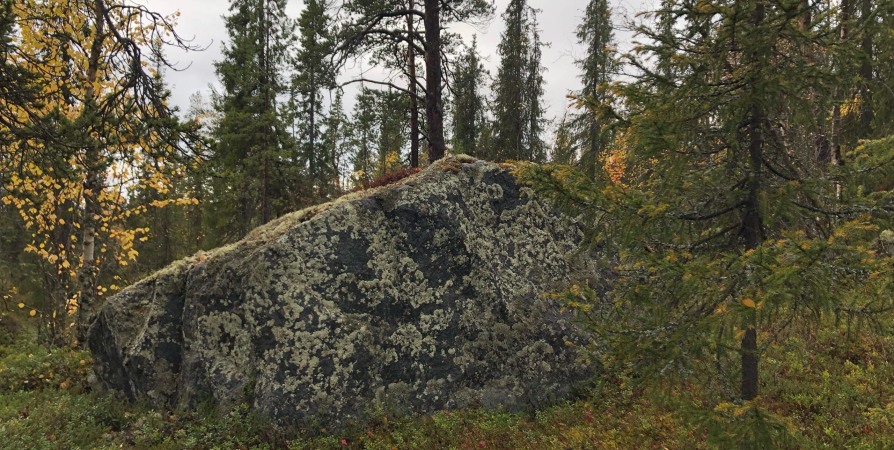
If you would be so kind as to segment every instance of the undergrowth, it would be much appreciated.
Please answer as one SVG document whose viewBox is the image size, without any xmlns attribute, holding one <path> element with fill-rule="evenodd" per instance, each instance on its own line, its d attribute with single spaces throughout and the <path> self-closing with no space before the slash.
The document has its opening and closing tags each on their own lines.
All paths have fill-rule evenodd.
<svg viewBox="0 0 894 450">
<path fill-rule="evenodd" d="M 0 347 L 0 448 L 7 449 L 351 449 L 692 449 L 731 448 L 711 441 L 706 422 L 697 420 L 698 410 L 717 420 L 735 422 L 742 414 L 743 406 L 706 399 L 690 385 L 662 386 L 660 379 L 643 383 L 624 379 L 605 380 L 586 398 L 535 412 L 517 415 L 499 411 L 468 410 L 396 417 L 382 414 L 366 425 L 342 432 L 321 429 L 284 432 L 252 414 L 246 404 L 222 415 L 211 404 L 191 412 L 158 410 L 145 405 L 127 403 L 89 391 L 87 380 L 91 362 L 88 353 L 71 349 L 53 349 L 50 353 L 21 334 Z M 819 329 L 815 325 L 796 327 L 768 350 L 762 364 L 760 407 L 777 416 L 789 429 L 794 439 L 781 448 L 816 449 L 894 449 L 894 367 L 891 359 L 894 337 L 867 329 L 856 331 L 830 323 Z"/>
</svg>

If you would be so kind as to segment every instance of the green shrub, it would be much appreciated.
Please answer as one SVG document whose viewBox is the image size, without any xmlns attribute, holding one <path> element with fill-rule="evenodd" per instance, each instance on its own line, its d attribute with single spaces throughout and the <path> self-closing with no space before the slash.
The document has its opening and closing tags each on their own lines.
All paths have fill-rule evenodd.
<svg viewBox="0 0 894 450">
<path fill-rule="evenodd" d="M 21 325 L 8 313 L 2 313 L 0 316 L 0 357 L 6 354 L 6 348 L 13 344 L 17 336 L 21 335 L 22 331 Z"/>
<path fill-rule="evenodd" d="M 89 352 L 68 348 L 54 348 L 49 351 L 42 347 L 32 343 L 20 343 L 14 346 L 12 351 L 0 360 L 0 392 L 8 392 L 42 390 L 49 388 L 67 389 L 76 392 L 84 392 L 87 387 L 86 380 L 90 370 L 92 361 Z"/>
</svg>

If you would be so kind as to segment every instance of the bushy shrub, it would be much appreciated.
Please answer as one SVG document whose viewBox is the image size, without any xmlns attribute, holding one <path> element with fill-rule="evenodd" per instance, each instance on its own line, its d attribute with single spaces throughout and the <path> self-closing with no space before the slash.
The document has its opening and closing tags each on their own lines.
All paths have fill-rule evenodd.
<svg viewBox="0 0 894 450">
<path fill-rule="evenodd" d="M 57 388 L 66 389 L 76 392 L 83 392 L 87 387 L 87 377 L 89 373 L 92 361 L 88 352 L 69 348 L 54 348 L 48 351 L 43 347 L 30 343 L 21 343 L 14 351 L 0 359 L 0 392 L 8 392 L 42 390 L 48 388 Z"/>
<path fill-rule="evenodd" d="M 14 343 L 15 337 L 22 332 L 22 327 L 13 317 L 6 313 L 3 313 L 0 317 L 0 357 L 6 353 L 3 348 L 10 346 Z"/>
</svg>

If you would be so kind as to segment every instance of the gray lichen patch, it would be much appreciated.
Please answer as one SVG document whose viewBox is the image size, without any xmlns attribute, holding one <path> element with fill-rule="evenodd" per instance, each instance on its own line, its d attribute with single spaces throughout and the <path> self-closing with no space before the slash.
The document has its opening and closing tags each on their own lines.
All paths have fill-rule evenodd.
<svg viewBox="0 0 894 450">
<path fill-rule="evenodd" d="M 521 189 L 506 168 L 465 156 L 440 160 L 427 169 L 394 184 L 348 195 L 336 201 L 290 214 L 257 229 L 238 243 L 180 261 L 109 299 L 90 331 L 96 374 L 100 386 L 155 403 L 188 405 L 210 395 L 224 406 L 248 400 L 257 412 L 289 422 L 324 417 L 340 420 L 359 418 L 375 403 L 394 409 L 421 412 L 475 406 L 523 409 L 568 397 L 576 385 L 594 374 L 564 342 L 588 340 L 560 307 L 540 294 L 578 280 L 599 277 L 593 262 L 575 256 L 583 234 L 575 224 Z"/>
</svg>

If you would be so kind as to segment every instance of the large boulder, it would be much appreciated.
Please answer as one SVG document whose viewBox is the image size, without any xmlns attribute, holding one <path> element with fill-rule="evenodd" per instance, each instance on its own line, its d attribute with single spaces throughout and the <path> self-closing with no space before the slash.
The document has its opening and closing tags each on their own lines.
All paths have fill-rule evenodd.
<svg viewBox="0 0 894 450">
<path fill-rule="evenodd" d="M 582 233 L 574 221 L 526 194 L 506 168 L 467 157 L 449 158 L 395 184 L 358 193 L 277 219 L 235 244 L 182 260 L 130 287 L 106 301 L 90 330 L 88 345 L 94 355 L 95 386 L 158 405 L 182 406 L 211 398 L 223 407 L 247 401 L 256 412 L 285 421 L 358 419 L 373 406 L 404 412 L 419 412 L 480 406 L 525 409 L 571 396 L 579 384 L 591 378 L 594 372 L 567 343 L 587 340 L 561 306 L 544 294 L 578 279 L 599 277 L 591 260 L 577 257 Z"/>
</svg>

